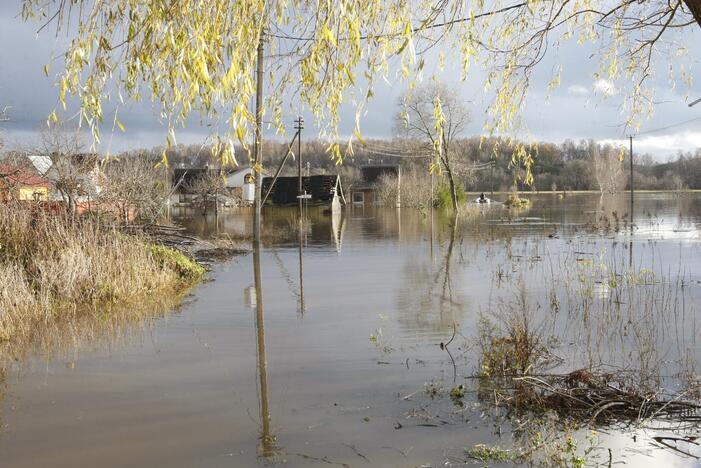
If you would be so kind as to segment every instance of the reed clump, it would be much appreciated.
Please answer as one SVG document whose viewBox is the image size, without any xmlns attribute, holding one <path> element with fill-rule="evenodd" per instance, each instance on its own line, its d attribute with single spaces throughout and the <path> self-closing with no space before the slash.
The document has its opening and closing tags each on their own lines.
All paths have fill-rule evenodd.
<svg viewBox="0 0 701 468">
<path fill-rule="evenodd" d="M 504 206 L 511 208 L 521 208 L 525 207 L 530 206 L 531 203 L 529 199 L 522 198 L 516 193 L 512 193 L 503 203 Z"/>
<path fill-rule="evenodd" d="M 41 325 L 46 325 L 59 318 L 74 316 L 82 311 L 135 302 L 147 296 L 169 293 L 195 283 L 203 277 L 204 269 L 182 253 L 164 246 L 157 246 L 138 236 L 121 233 L 115 228 L 90 220 L 73 220 L 30 211 L 15 206 L 0 206 L 0 341 L 9 341 L 30 335 Z"/>
<path fill-rule="evenodd" d="M 493 315 L 499 323 L 495 323 L 486 316 L 482 316 L 479 323 L 479 344 L 481 349 L 480 366 L 480 376 L 484 378 L 527 375 L 535 369 L 541 369 L 552 364 L 557 360 L 551 355 L 549 347 L 543 335 L 540 325 L 532 324 L 534 313 L 530 304 L 525 287 L 522 283 L 516 295 L 514 303 L 501 303 Z"/>
</svg>

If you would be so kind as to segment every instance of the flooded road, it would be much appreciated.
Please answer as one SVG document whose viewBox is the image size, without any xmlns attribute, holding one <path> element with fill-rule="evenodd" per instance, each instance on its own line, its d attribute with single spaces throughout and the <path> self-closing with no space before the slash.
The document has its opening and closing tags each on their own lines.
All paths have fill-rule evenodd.
<svg viewBox="0 0 701 468">
<path fill-rule="evenodd" d="M 465 462 L 465 449 L 484 443 L 511 451 L 524 442 L 519 423 L 481 399 L 475 377 L 480 371 L 479 333 L 486 316 L 495 323 L 514 303 L 527 310 L 558 360 L 548 371 L 565 373 L 585 366 L 637 372 L 662 388 L 683 388 L 690 398 L 698 381 L 701 352 L 698 339 L 701 290 L 701 193 L 642 193 L 636 195 L 635 228 L 631 235 L 627 195 L 603 199 L 593 194 L 531 196 L 532 207 L 513 212 L 497 205 L 469 209 L 456 224 L 442 215 L 402 209 L 348 207 L 339 217 L 309 210 L 300 243 L 294 211 L 265 211 L 264 232 L 268 235 L 259 256 L 248 254 L 216 266 L 208 283 L 199 286 L 178 310 L 116 332 L 92 336 L 61 335 L 61 346 L 29 355 L 8 369 L 0 415 L 0 458 L 3 467 L 113 467 L 132 466 L 209 467 L 270 465 L 301 466 L 441 466 Z M 588 464 L 625 462 L 633 466 L 697 466 L 701 450 L 691 439 L 670 449 L 653 438 L 680 432 L 651 422 L 642 426 L 615 425 L 597 430 L 554 428 L 553 438 L 572 435 Z M 215 219 L 196 216 L 179 220 L 195 235 L 243 235 L 250 229 L 246 214 L 232 212 Z M 467 388 L 459 405 L 446 395 L 457 384 Z M 259 268 L 262 302 L 254 288 L 254 270 Z M 684 427 L 684 437 L 701 434 L 701 427 Z M 450 342 L 450 355 L 440 345 Z"/>
</svg>

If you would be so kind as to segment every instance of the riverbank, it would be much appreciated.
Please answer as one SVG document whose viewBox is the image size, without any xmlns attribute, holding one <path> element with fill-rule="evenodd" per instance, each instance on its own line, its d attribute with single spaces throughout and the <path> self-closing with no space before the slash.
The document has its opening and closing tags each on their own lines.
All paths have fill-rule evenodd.
<svg viewBox="0 0 701 468">
<path fill-rule="evenodd" d="M 205 273 L 205 268 L 178 250 L 154 243 L 143 236 L 122 233 L 114 226 L 106 226 L 90 219 L 74 221 L 14 207 L 0 206 L 0 342 L 25 341 L 37 333 L 37 329 L 48 326 L 57 321 L 99 311 L 106 313 L 117 307 L 129 311 L 129 304 L 141 304 L 146 297 L 150 300 L 176 295 L 201 281 Z"/>
</svg>

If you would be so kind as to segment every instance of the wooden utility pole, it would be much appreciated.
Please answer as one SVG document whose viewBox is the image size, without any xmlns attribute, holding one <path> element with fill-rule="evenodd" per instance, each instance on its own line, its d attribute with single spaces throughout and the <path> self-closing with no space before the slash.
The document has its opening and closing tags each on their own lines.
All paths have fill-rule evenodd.
<svg viewBox="0 0 701 468">
<path fill-rule="evenodd" d="M 303 210 L 303 206 L 304 200 L 300 198 L 303 194 L 302 166 L 301 141 L 301 132 L 304 127 L 303 126 L 304 122 L 301 116 L 298 116 L 295 122 L 295 128 L 297 131 L 297 143 L 298 149 L 297 153 L 298 171 L 298 206 L 300 218 L 300 223 Z"/>
<path fill-rule="evenodd" d="M 299 262 L 299 285 L 300 307 L 300 314 L 304 315 L 305 309 L 303 280 L 303 257 L 304 233 L 303 210 L 305 199 L 301 198 L 304 194 L 302 174 L 301 136 L 304 120 L 299 115 L 295 122 L 295 126 L 297 139 L 297 150 L 298 186 L 298 208 L 299 218 L 298 222 Z"/>
<path fill-rule="evenodd" d="M 255 114 L 254 143 L 253 147 L 254 155 L 255 185 L 253 226 L 254 234 L 254 242 L 260 242 L 260 231 L 262 204 L 261 191 L 262 193 L 262 129 L 264 70 L 264 45 L 265 39 L 263 30 L 261 32 L 257 48 L 256 85 Z"/>
<path fill-rule="evenodd" d="M 261 231 L 262 199 L 262 133 L 264 62 L 264 52 L 265 32 L 261 31 L 257 48 L 256 83 L 255 116 L 254 141 L 253 149 L 254 155 L 255 187 L 253 225 L 254 234 L 253 245 L 254 283 L 256 294 L 256 325 L 260 397 L 260 411 L 262 435 L 261 440 L 261 450 L 263 456 L 269 456 L 274 450 L 274 438 L 271 433 L 270 426 L 270 415 L 268 397 L 267 364 L 265 349 L 265 336 L 262 285 L 260 241 Z"/>
<path fill-rule="evenodd" d="M 632 134 L 629 138 L 630 146 L 629 145 L 630 173 L 630 217 L 631 233 L 633 228 L 633 220 L 634 198 L 634 182 L 633 159 L 633 137 Z"/>
</svg>

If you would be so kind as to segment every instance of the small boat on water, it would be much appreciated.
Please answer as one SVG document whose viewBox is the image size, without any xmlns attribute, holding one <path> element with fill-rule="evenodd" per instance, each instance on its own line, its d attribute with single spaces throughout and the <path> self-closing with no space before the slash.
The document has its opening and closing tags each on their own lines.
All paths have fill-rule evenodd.
<svg viewBox="0 0 701 468">
<path fill-rule="evenodd" d="M 487 204 L 498 203 L 500 202 L 498 202 L 489 198 L 487 198 L 483 192 L 480 196 L 473 200 L 473 203 L 483 204 Z"/>
</svg>

